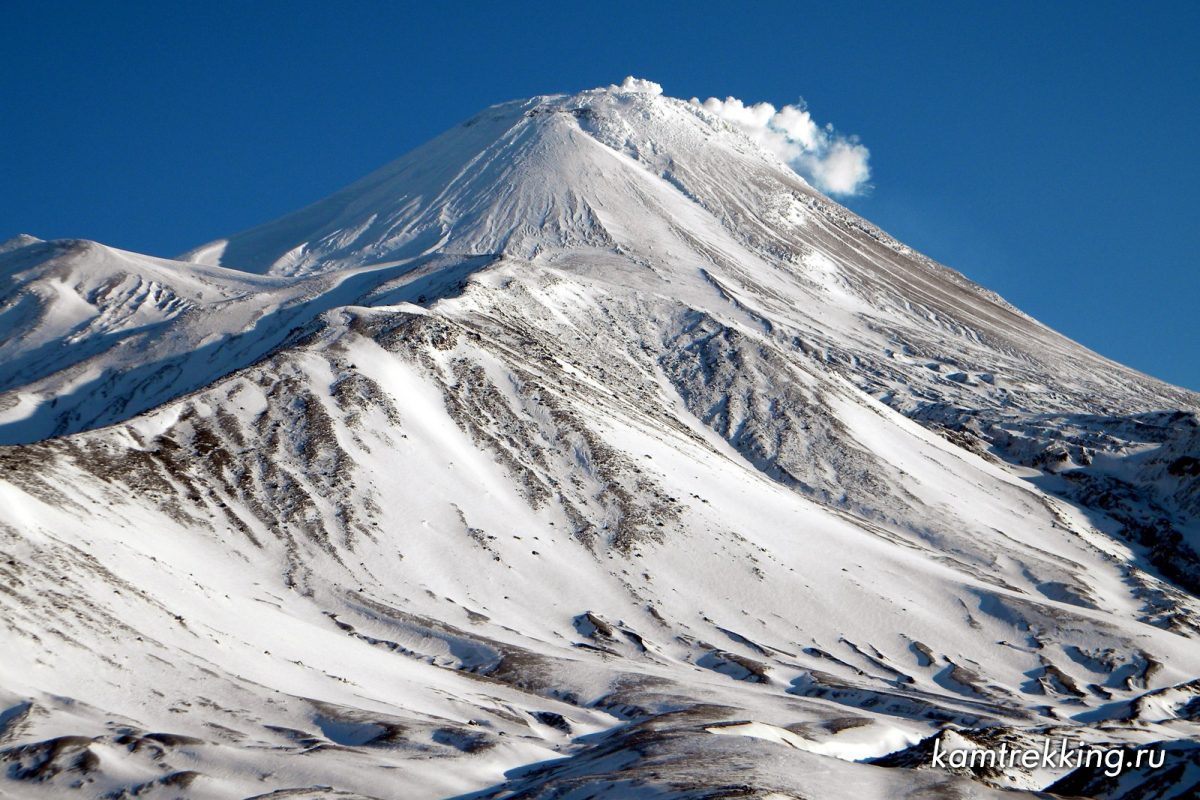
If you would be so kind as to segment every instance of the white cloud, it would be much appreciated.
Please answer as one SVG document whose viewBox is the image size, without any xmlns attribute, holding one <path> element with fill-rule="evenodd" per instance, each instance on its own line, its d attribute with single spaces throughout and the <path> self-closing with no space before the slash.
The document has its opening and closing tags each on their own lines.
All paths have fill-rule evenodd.
<svg viewBox="0 0 1200 800">
<path fill-rule="evenodd" d="M 846 195 L 851 195 L 859 193 L 870 176 L 868 161 L 869 151 L 864 145 L 844 138 L 835 138 L 821 156 L 806 155 L 802 157 L 819 186 L 832 193 Z"/>
<path fill-rule="evenodd" d="M 613 92 L 642 93 L 640 94 L 662 95 L 663 89 L 661 85 L 653 81 L 627 76 L 620 85 L 609 85 L 608 91 Z"/>
<path fill-rule="evenodd" d="M 780 109 L 765 101 L 748 106 L 738 98 L 728 97 L 724 100 L 709 98 L 703 101 L 693 97 L 690 102 L 715 114 L 738 127 L 760 146 L 786 162 L 821 190 L 832 194 L 853 195 L 865 191 L 870 175 L 868 149 L 854 138 L 836 133 L 831 126 L 819 126 L 804 105 L 787 105 Z"/>
</svg>

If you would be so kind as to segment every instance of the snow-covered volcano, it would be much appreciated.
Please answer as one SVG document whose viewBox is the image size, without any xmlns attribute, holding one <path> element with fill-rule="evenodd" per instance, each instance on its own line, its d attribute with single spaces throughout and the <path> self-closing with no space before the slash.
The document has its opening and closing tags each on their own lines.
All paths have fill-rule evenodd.
<svg viewBox="0 0 1200 800">
<path fill-rule="evenodd" d="M 1012 769 L 961 776 L 923 768 L 929 738 L 1032 744 L 1061 734 L 1107 746 L 1173 742 L 1168 764 L 1110 780 L 1077 771 L 1061 785 L 1096 796 L 1182 797 L 1196 781 L 1200 671 L 1200 398 L 1092 354 L 830 201 L 740 131 L 698 105 L 627 85 L 498 105 L 325 200 L 276 221 L 165 261 L 92 244 L 18 238 L 0 246 L 0 520 L 4 658 L 0 659 L 0 792 L 23 796 L 272 797 L 840 797 L 971 796 L 1048 787 L 1067 770 Z"/>
</svg>

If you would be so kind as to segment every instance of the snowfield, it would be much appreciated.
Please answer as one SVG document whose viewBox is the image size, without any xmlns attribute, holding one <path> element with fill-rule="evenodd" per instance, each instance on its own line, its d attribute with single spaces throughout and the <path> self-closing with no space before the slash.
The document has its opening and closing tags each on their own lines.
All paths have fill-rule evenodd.
<svg viewBox="0 0 1200 800">
<path fill-rule="evenodd" d="M 715 113 L 628 81 L 621 86 L 497 105 L 316 205 L 165 261 L 88 242 L 15 238 L 0 249 L 0 797 L 161 798 L 811 798 L 998 797 L 1043 790 L 1101 798 L 1191 798 L 1200 782 L 1200 398 L 1093 354 L 835 204 Z M 1167 747 L 1166 765 L 1120 775 L 1019 769 L 950 773 L 928 767 L 933 742 L 1031 746 L 1062 735 L 1101 746 Z"/>
</svg>

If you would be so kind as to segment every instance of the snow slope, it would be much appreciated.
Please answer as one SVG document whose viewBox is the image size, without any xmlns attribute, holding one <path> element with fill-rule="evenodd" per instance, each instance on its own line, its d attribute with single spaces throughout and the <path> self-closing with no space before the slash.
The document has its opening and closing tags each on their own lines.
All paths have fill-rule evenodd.
<svg viewBox="0 0 1200 800">
<path fill-rule="evenodd" d="M 821 797 L 988 796 L 995 789 L 1039 790 L 1065 775 L 1026 771 L 968 777 L 920 769 L 922 740 L 954 727 L 970 736 L 1032 741 L 1049 734 L 1132 746 L 1196 738 L 1200 570 L 1200 398 L 1094 355 L 831 202 L 734 128 L 697 106 L 650 92 L 612 88 L 498 105 L 316 205 L 167 262 L 85 243 L 17 239 L 0 247 L 0 355 L 0 521 L 4 659 L 0 660 L 0 791 L 20 796 L 357 797 Z M 1162 781 L 1137 776 L 1120 786 L 1150 797 Z"/>
</svg>

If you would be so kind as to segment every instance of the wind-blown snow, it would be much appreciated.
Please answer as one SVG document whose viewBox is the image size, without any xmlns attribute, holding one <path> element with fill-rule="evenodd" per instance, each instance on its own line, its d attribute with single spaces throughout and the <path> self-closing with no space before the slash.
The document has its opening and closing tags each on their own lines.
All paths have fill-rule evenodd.
<svg viewBox="0 0 1200 800">
<path fill-rule="evenodd" d="M 823 191 L 839 195 L 857 195 L 866 188 L 870 175 L 868 149 L 854 138 L 836 134 L 831 126 L 819 126 L 804 105 L 786 105 L 778 109 L 772 103 L 760 102 L 748 105 L 738 98 L 728 97 L 724 100 L 711 97 L 702 102 L 693 97 L 690 102 L 735 125 L 760 146 L 791 165 Z"/>
<path fill-rule="evenodd" d="M 663 94 L 663 87 L 656 82 L 631 76 L 627 76 L 620 85 L 609 85 L 608 92 L 615 92 L 642 93 L 658 96 Z"/>
</svg>

